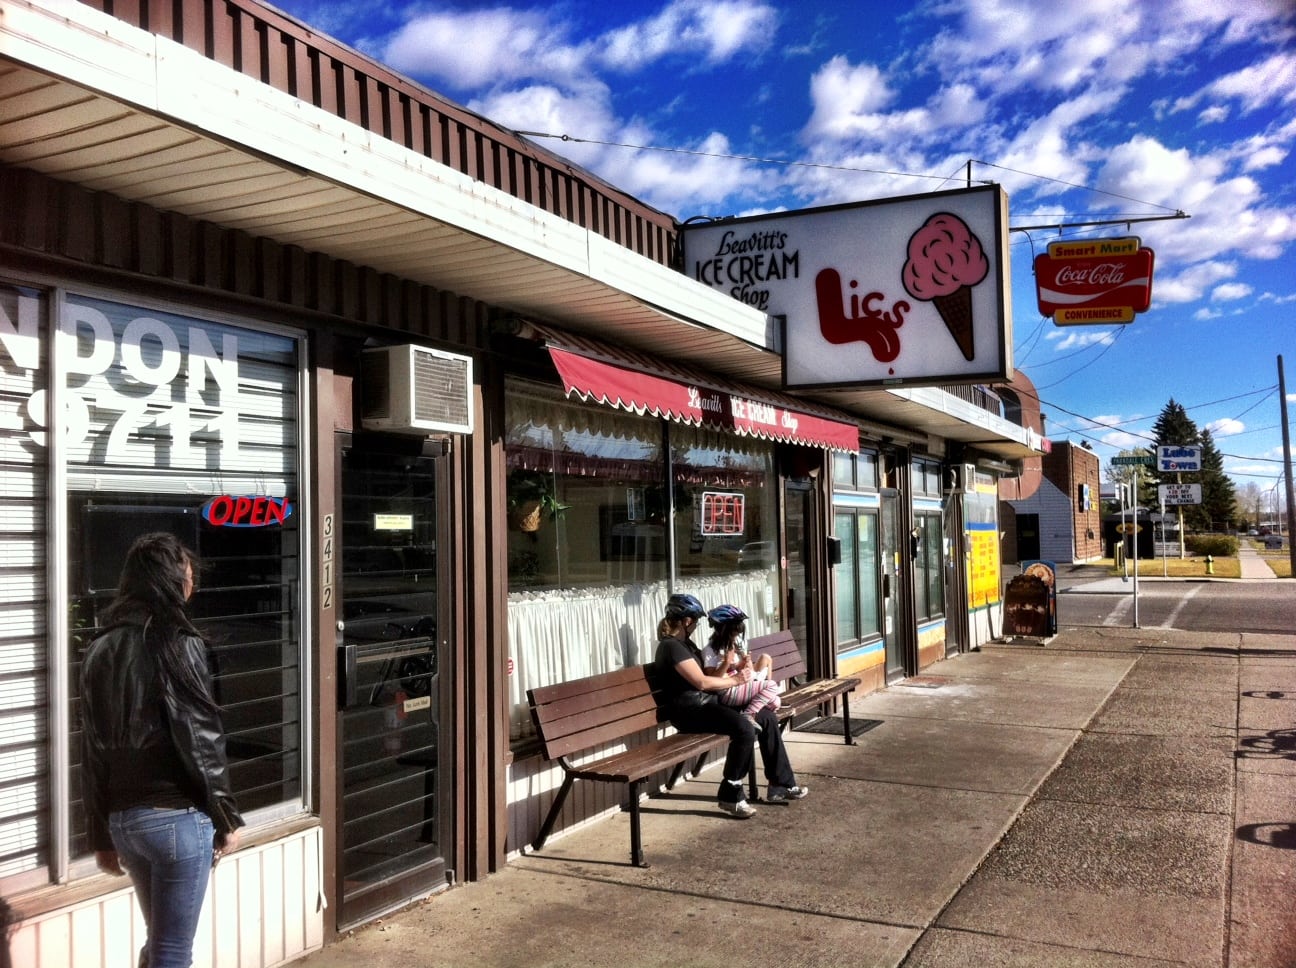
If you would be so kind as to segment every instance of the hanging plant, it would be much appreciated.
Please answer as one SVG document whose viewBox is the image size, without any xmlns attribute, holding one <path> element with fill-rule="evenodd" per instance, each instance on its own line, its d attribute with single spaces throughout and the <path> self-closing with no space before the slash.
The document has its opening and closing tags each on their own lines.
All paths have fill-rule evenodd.
<svg viewBox="0 0 1296 968">
<path fill-rule="evenodd" d="M 555 520 L 571 506 L 558 501 L 554 492 L 554 478 L 552 474 L 518 468 L 508 474 L 507 489 L 508 521 L 512 529 L 525 532 L 536 532 L 544 520 Z"/>
</svg>

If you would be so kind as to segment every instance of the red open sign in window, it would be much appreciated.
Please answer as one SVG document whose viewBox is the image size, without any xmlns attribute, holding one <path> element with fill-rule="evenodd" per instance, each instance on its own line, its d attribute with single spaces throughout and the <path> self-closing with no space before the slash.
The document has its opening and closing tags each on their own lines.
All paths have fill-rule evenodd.
<svg viewBox="0 0 1296 968">
<path fill-rule="evenodd" d="M 278 525 L 282 526 L 293 513 L 293 504 L 289 499 L 264 496 L 218 496 L 207 501 L 202 508 L 202 518 L 215 527 L 262 527 Z"/>
<path fill-rule="evenodd" d="M 744 533 L 745 506 L 745 495 L 741 493 L 725 492 L 702 492 L 700 532 L 703 536 L 740 535 Z"/>
</svg>

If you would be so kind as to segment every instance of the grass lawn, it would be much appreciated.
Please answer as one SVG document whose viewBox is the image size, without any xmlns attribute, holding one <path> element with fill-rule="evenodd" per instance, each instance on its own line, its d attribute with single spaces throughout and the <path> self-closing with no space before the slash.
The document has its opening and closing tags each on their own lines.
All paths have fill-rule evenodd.
<svg viewBox="0 0 1296 968">
<path fill-rule="evenodd" d="M 1207 575 L 1206 562 L 1202 557 L 1190 557 L 1182 559 L 1171 557 L 1166 559 L 1140 559 L 1138 563 L 1139 575 L 1153 577 L 1201 577 Z M 1213 577 L 1239 578 L 1241 574 L 1240 564 L 1236 558 L 1218 558 L 1214 560 Z M 1106 566 L 1114 577 L 1123 574 L 1123 568 L 1117 568 L 1110 557 L 1093 563 Z M 1128 564 L 1129 574 L 1133 574 L 1134 563 L 1131 559 Z"/>
<path fill-rule="evenodd" d="M 1277 577 L 1284 578 L 1292 578 L 1290 555 L 1284 550 L 1283 552 L 1262 553 L 1261 557 L 1274 572 Z"/>
</svg>

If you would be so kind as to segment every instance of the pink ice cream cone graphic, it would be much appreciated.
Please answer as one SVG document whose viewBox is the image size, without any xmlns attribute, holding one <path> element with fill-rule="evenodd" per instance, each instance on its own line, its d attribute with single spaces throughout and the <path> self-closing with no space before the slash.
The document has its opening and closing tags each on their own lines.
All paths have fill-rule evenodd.
<svg viewBox="0 0 1296 968">
<path fill-rule="evenodd" d="M 932 216 L 911 236 L 908 246 L 908 258 L 902 272 L 902 281 L 907 292 L 917 300 L 928 301 L 934 305 L 965 358 L 971 362 L 975 355 L 971 290 L 986 277 L 989 266 L 980 242 L 961 218 L 943 211 Z"/>
</svg>

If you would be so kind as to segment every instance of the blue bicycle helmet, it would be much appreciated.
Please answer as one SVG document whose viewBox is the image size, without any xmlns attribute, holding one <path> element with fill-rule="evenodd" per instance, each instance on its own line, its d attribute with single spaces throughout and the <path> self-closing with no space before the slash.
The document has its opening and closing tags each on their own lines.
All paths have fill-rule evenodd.
<svg viewBox="0 0 1296 968">
<path fill-rule="evenodd" d="M 692 618 L 699 619 L 705 614 L 705 610 L 700 602 L 695 596 L 685 593 L 677 593 L 670 596 L 667 602 L 665 611 L 668 618 Z"/>
<path fill-rule="evenodd" d="M 713 626 L 718 626 L 746 620 L 748 616 L 739 607 L 728 604 L 722 604 L 711 610 L 708 614 L 709 623 Z"/>
</svg>

